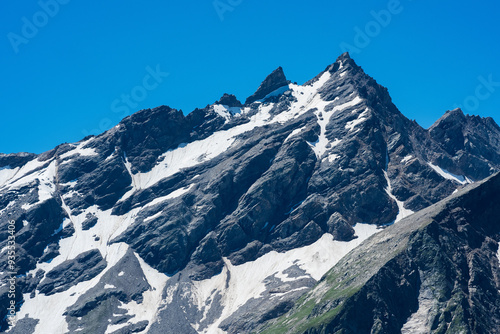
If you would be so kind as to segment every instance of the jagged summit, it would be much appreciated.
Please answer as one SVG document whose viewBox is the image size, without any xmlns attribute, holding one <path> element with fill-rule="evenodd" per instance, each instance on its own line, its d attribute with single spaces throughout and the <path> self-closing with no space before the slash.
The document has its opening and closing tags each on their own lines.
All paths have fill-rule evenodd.
<svg viewBox="0 0 500 334">
<path fill-rule="evenodd" d="M 342 65 L 343 66 L 349 66 L 356 68 L 360 67 L 355 63 L 355 61 L 349 56 L 351 55 L 347 52 L 344 53 L 338 57 L 334 63 L 327 67 L 327 70 L 332 71 L 330 72 L 335 71 Z"/>
<path fill-rule="evenodd" d="M 360 73 L 365 74 L 363 71 L 350 56 L 349 52 L 345 52 L 337 58 L 335 62 L 329 65 L 321 72 L 313 78 L 305 83 L 303 85 L 311 85 L 318 81 L 325 72 L 329 72 L 332 74 L 338 71 L 342 68 L 345 71 L 349 71 L 353 75 Z"/>
<path fill-rule="evenodd" d="M 459 122 L 465 121 L 466 117 L 462 110 L 460 108 L 456 108 L 456 109 L 446 111 L 444 115 L 442 116 L 431 126 L 429 130 L 430 130 L 435 127 L 439 126 L 440 123 L 449 121 L 454 122 L 458 121 Z"/>
<path fill-rule="evenodd" d="M 249 104 L 263 98 L 274 91 L 280 88 L 289 84 L 289 82 L 287 79 L 281 66 L 269 74 L 266 78 L 261 84 L 257 90 L 254 94 L 247 98 L 245 104 Z"/>
<path fill-rule="evenodd" d="M 349 52 L 345 52 L 339 56 L 336 61 L 337 62 L 345 60 L 352 60 L 352 58 L 350 56 Z"/>
<path fill-rule="evenodd" d="M 500 128 L 493 118 L 489 117 L 482 117 L 477 115 L 473 115 L 465 114 L 461 108 L 457 108 L 455 109 L 446 111 L 444 115 L 439 118 L 429 129 L 429 132 L 436 128 L 445 123 L 450 123 L 455 122 L 476 124 L 479 123 L 490 126 L 495 129 L 500 129 Z"/>
<path fill-rule="evenodd" d="M 224 93 L 224 95 L 216 102 L 214 103 L 217 104 L 224 105 L 230 107 L 242 107 L 242 106 L 241 102 L 237 99 L 235 95 L 231 94 Z"/>
</svg>

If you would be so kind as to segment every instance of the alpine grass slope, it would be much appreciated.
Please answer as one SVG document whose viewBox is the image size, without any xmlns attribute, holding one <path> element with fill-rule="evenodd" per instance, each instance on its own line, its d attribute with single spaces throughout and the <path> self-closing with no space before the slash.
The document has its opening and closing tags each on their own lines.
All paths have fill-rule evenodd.
<svg viewBox="0 0 500 334">
<path fill-rule="evenodd" d="M 166 106 L 138 111 L 101 135 L 72 144 L 64 144 L 39 155 L 25 153 L 0 155 L 0 250 L 6 259 L 9 220 L 16 222 L 17 282 L 16 288 L 17 320 L 15 327 L 7 328 L 7 307 L 0 308 L 1 330 L 11 333 L 173 333 L 366 333 L 459 332 L 496 333 L 500 317 L 498 240 L 498 176 L 481 183 L 500 169 L 500 128 L 492 119 L 466 115 L 460 110 L 449 111 L 428 130 L 403 116 L 392 102 L 387 90 L 365 73 L 346 53 L 316 77 L 302 85 L 291 84 L 280 67 L 269 75 L 243 105 L 234 95 L 225 94 L 219 101 L 184 116 L 182 112 Z M 0 263 L 0 305 L 9 305 L 7 260 Z"/>
</svg>

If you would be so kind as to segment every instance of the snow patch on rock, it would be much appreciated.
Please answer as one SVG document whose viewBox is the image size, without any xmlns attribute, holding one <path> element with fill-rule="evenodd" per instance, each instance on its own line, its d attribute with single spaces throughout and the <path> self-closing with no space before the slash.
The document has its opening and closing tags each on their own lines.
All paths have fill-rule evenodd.
<svg viewBox="0 0 500 334">
<path fill-rule="evenodd" d="M 201 311 L 207 306 L 206 302 L 218 292 L 222 295 L 223 310 L 221 316 L 202 333 L 224 333 L 218 326 L 225 319 L 235 312 L 252 298 L 258 298 L 266 290 L 265 279 L 273 275 L 279 278 L 288 276 L 283 272 L 296 264 L 307 273 L 307 275 L 318 281 L 321 277 L 345 255 L 369 237 L 379 231 L 375 225 L 363 224 L 358 224 L 354 226 L 358 238 L 348 242 L 334 241 L 332 234 L 325 234 L 317 241 L 311 245 L 280 253 L 273 251 L 266 254 L 254 261 L 248 262 L 241 265 L 233 266 L 229 260 L 224 259 L 225 264 L 222 273 L 206 280 L 194 282 L 194 302 Z"/>
<path fill-rule="evenodd" d="M 390 180 L 386 171 L 384 171 L 384 175 L 386 179 L 387 183 L 386 193 L 390 196 L 389 197 L 393 199 L 397 204 L 399 211 L 397 216 L 395 222 L 397 222 L 406 217 L 409 216 L 414 213 L 413 211 L 405 208 L 403 202 L 398 200 L 392 192 L 392 186 Z"/>
<path fill-rule="evenodd" d="M 465 176 L 457 175 L 456 175 L 438 166 L 431 163 L 428 163 L 428 165 L 444 178 L 450 180 L 454 181 L 462 185 L 473 183 L 474 182 Z"/>
</svg>

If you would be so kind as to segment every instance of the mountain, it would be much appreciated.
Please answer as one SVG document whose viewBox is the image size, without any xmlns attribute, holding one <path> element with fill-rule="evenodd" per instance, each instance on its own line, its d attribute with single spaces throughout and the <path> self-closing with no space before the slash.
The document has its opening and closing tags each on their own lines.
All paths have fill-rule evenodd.
<svg viewBox="0 0 500 334">
<path fill-rule="evenodd" d="M 6 255 L 9 221 L 15 221 L 18 322 L 9 333 L 251 333 L 298 306 L 297 300 L 312 289 L 339 260 L 374 234 L 389 226 L 399 226 L 405 217 L 428 208 L 456 192 L 499 171 L 500 129 L 492 119 L 466 116 L 459 110 L 448 112 L 428 130 L 405 117 L 392 102 L 389 93 L 344 53 L 331 65 L 304 85 L 291 84 L 281 67 L 271 73 L 244 105 L 234 95 L 224 94 L 218 102 L 186 114 L 166 106 L 138 111 L 98 137 L 88 137 L 75 144 L 63 144 L 41 155 L 23 154 L 0 155 L 0 247 Z M 9 285 L 0 286 L 0 301 L 7 306 Z M 11 275 L 5 260 L 0 270 L 3 283 Z M 7 309 L 0 309 L 1 329 L 7 329 Z M 380 253 L 391 253 L 381 245 Z"/>
</svg>

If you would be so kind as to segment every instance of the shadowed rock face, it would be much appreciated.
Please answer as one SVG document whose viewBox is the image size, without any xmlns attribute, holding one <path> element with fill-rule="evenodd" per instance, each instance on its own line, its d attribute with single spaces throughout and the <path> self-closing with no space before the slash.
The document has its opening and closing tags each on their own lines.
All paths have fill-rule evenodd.
<svg viewBox="0 0 500 334">
<path fill-rule="evenodd" d="M 460 169 L 466 173 L 475 175 L 480 179 L 484 178 L 491 174 L 494 165 L 500 164 L 500 142 L 498 139 L 500 135 L 500 127 L 496 124 L 492 118 L 483 118 L 476 116 L 464 115 L 460 109 L 456 109 L 452 111 L 449 111 L 434 124 L 429 130 L 430 135 L 437 141 L 444 150 L 452 156 L 452 161 L 442 161 L 443 168 L 449 168 L 450 172 L 456 169 Z"/>
<path fill-rule="evenodd" d="M 279 67 L 266 77 L 266 78 L 261 84 L 255 93 L 246 99 L 245 104 L 247 105 L 252 103 L 258 100 L 262 99 L 279 88 L 283 87 L 288 85 L 288 81 L 283 71 L 282 67 Z"/>
<path fill-rule="evenodd" d="M 65 321 L 72 329 L 92 327 L 93 333 L 105 333 L 109 325 L 131 324 L 122 331 L 137 331 L 147 325 L 150 333 L 190 333 L 207 329 L 215 323 L 229 333 L 251 332 L 261 324 L 287 312 L 298 298 L 315 284 L 317 280 L 297 262 L 279 273 L 271 272 L 260 283 L 264 292 L 248 298 L 231 314 L 224 313 L 237 268 L 270 254 L 280 254 L 314 244 L 327 234 L 338 242 L 356 241 L 356 224 L 390 225 L 404 214 L 425 209 L 464 187 L 468 180 L 478 181 L 500 169 L 498 157 L 500 134 L 494 120 L 465 116 L 457 111 L 449 112 L 428 130 L 407 119 L 392 102 L 387 90 L 367 74 L 345 53 L 317 76 L 302 86 L 289 83 L 280 68 L 268 76 L 243 107 L 234 95 L 226 94 L 216 103 L 186 114 L 166 106 L 142 110 L 124 119 L 114 128 L 96 137 L 89 137 L 76 144 L 63 144 L 38 156 L 28 154 L 0 155 L 0 250 L 7 245 L 9 219 L 15 220 L 19 279 L 18 303 L 34 303 L 38 294 L 56 298 L 79 282 L 91 285 L 89 292 L 65 302 Z M 408 308 L 400 307 L 393 313 L 397 320 L 389 320 L 394 328 L 415 308 L 415 293 L 419 296 L 423 278 L 414 272 L 420 265 L 413 257 L 393 259 L 394 264 L 376 285 L 386 280 L 385 289 L 395 289 L 390 280 L 404 278 L 398 297 L 413 302 Z M 208 296 L 198 289 L 200 282 L 222 277 L 226 280 Z M 133 303 L 150 308 L 151 317 L 140 317 L 119 309 Z M 22 326 L 33 327 L 36 320 L 45 329 L 44 319 L 27 319 Z M 0 302 L 8 302 L 7 289 L 4 285 L 0 290 Z M 122 273 L 129 276 L 130 281 L 116 279 Z M 5 263 L 0 263 L 0 272 L 7 272 Z M 220 105 L 238 108 L 236 113 Z M 4 318 L 5 310 L 0 310 L 0 319 Z"/>
<path fill-rule="evenodd" d="M 0 153 L 0 168 L 3 168 L 8 167 L 13 168 L 21 166 L 28 162 L 36 157 L 36 154 L 28 153 L 8 154 L 4 154 Z"/>
<path fill-rule="evenodd" d="M 106 266 L 106 262 L 98 250 L 94 249 L 79 255 L 74 259 L 65 261 L 46 274 L 45 279 L 39 284 L 38 289 L 43 294 L 49 295 L 65 291 L 72 286 L 76 285 L 80 282 L 90 280 L 99 274 Z"/>
<path fill-rule="evenodd" d="M 241 102 L 237 99 L 235 95 L 225 93 L 221 98 L 220 100 L 216 102 L 216 104 L 227 105 L 225 106 L 232 107 L 242 107 L 242 106 Z"/>
</svg>

